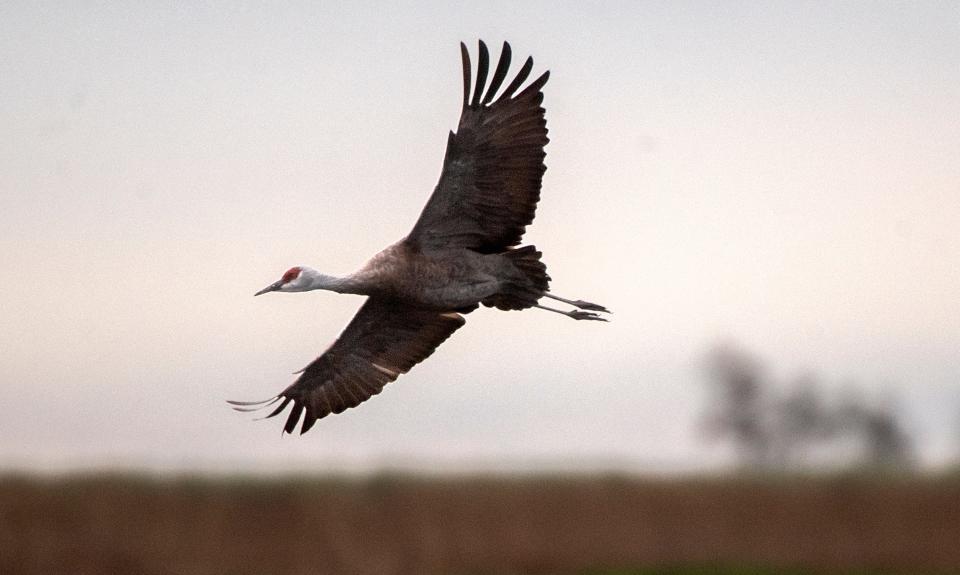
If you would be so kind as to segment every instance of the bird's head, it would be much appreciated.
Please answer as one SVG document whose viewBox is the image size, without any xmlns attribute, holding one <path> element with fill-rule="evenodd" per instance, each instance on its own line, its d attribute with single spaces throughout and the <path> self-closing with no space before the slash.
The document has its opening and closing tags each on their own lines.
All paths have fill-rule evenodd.
<svg viewBox="0 0 960 575">
<path fill-rule="evenodd" d="M 273 291 L 292 292 L 311 290 L 311 280 L 318 273 L 311 268 L 303 266 L 297 266 L 287 270 L 280 279 L 254 294 L 256 296 Z"/>
</svg>

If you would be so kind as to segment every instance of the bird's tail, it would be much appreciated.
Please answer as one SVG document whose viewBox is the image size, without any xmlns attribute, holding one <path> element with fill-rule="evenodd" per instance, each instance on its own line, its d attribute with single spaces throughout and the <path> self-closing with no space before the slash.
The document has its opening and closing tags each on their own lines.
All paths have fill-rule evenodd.
<svg viewBox="0 0 960 575">
<path fill-rule="evenodd" d="M 483 300 L 483 304 L 488 307 L 495 307 L 502 310 L 519 310 L 531 307 L 548 291 L 550 278 L 546 271 L 546 266 L 540 259 L 543 254 L 533 246 L 526 246 L 505 252 L 500 255 L 507 258 L 518 273 L 516 279 L 508 280 L 500 292 Z"/>
</svg>

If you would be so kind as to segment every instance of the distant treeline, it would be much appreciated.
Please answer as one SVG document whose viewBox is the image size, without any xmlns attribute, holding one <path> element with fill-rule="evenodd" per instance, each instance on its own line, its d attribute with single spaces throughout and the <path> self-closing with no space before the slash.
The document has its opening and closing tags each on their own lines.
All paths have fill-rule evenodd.
<svg viewBox="0 0 960 575">
<path fill-rule="evenodd" d="M 829 396 L 823 390 L 816 376 L 811 373 L 802 374 L 785 385 L 770 378 L 757 358 L 737 345 L 724 342 L 708 352 L 704 362 L 709 391 L 704 417 L 705 429 L 710 437 L 727 440 L 734 446 L 742 469 L 781 472 L 823 470 L 867 470 L 873 472 L 901 472 L 913 470 L 915 464 L 914 445 L 902 422 L 893 397 L 873 398 L 864 396 L 854 387 L 847 385 L 839 395 Z"/>
</svg>

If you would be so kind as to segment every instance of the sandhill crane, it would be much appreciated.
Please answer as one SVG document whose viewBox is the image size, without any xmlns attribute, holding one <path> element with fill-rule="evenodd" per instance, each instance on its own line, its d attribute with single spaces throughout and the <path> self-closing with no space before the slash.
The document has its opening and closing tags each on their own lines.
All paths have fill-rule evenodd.
<svg viewBox="0 0 960 575">
<path fill-rule="evenodd" d="M 546 71 L 517 94 L 533 67 L 533 58 L 528 58 L 513 81 L 496 97 L 510 67 L 511 47 L 504 43 L 496 69 L 487 87 L 489 56 L 486 45 L 480 41 L 475 87 L 471 96 L 471 64 L 468 50 L 462 42 L 463 86 L 462 112 L 456 134 L 450 131 L 440 180 L 409 235 L 375 255 L 358 272 L 342 277 L 327 275 L 305 266 L 292 267 L 277 281 L 256 293 L 309 291 L 318 289 L 369 296 L 337 341 L 302 371 L 296 381 L 275 397 L 259 402 L 230 402 L 238 411 L 253 411 L 283 400 L 267 417 L 273 417 L 294 403 L 283 430 L 292 434 L 302 417 L 301 435 L 321 418 L 359 405 L 427 357 L 465 322 L 464 315 L 483 305 L 504 310 L 518 310 L 534 307 L 559 313 L 577 320 L 605 320 L 595 312 L 610 313 L 603 306 L 580 300 L 571 300 L 548 293 L 549 276 L 535 246 L 518 247 L 526 226 L 533 221 L 540 192 L 548 139 L 541 90 L 550 75 Z M 567 312 L 537 303 L 544 296 L 578 308 Z"/>
</svg>

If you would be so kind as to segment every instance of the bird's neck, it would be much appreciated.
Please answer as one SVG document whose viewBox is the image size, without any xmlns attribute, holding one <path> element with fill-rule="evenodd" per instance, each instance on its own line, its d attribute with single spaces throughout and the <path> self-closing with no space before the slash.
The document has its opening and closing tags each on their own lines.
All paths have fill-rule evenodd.
<svg viewBox="0 0 960 575">
<path fill-rule="evenodd" d="M 311 277 L 311 281 L 308 290 L 325 290 L 340 293 L 354 293 L 352 294 L 362 293 L 362 285 L 351 275 L 342 277 L 317 273 Z"/>
</svg>

